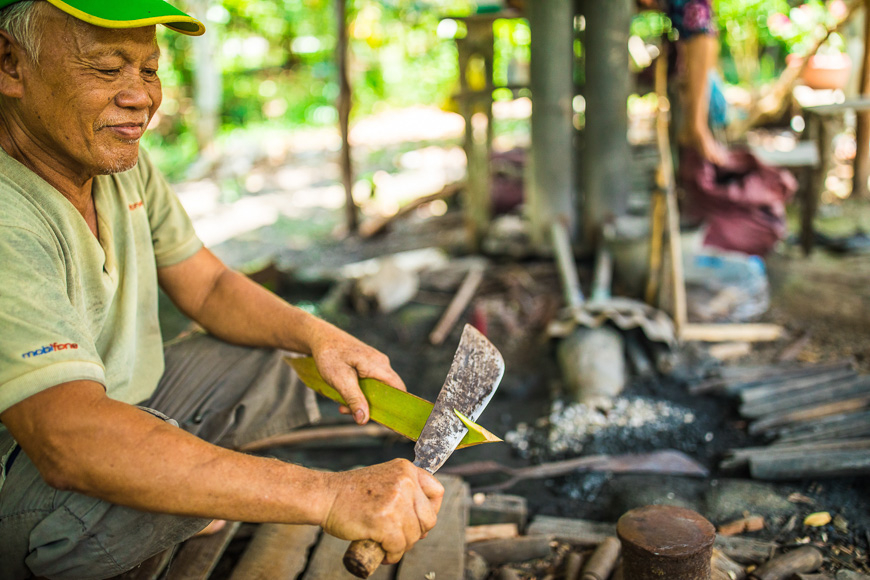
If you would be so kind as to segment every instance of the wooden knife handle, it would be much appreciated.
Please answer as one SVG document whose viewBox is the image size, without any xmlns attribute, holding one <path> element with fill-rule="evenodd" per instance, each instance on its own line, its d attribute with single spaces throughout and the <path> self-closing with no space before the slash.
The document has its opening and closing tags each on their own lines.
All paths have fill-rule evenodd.
<svg viewBox="0 0 870 580">
<path fill-rule="evenodd" d="M 378 543 L 372 540 L 356 540 L 351 543 L 345 553 L 343 558 L 343 562 L 347 570 L 356 577 L 365 579 L 369 577 L 378 567 L 386 557 L 386 553 Z"/>
</svg>

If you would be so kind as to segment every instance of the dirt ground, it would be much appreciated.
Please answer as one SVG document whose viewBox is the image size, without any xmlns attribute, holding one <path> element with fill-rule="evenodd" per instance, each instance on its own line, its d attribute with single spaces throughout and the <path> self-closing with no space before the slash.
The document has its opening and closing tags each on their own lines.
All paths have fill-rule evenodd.
<svg viewBox="0 0 870 580">
<path fill-rule="evenodd" d="M 712 360 L 703 344 L 682 348 L 683 363 L 674 374 L 630 380 L 623 396 L 671 412 L 670 418 L 635 428 L 621 425 L 599 431 L 584 441 L 581 451 L 554 451 L 547 441 L 558 402 L 564 400 L 562 380 L 556 363 L 555 342 L 546 336 L 545 326 L 562 304 L 558 276 L 551 259 L 490 255 L 485 280 L 472 304 L 441 346 L 431 346 L 427 337 L 455 293 L 462 274 L 437 270 L 421 276 L 419 292 L 406 306 L 386 315 L 345 293 L 336 294 L 335 272 L 348 263 L 420 248 L 442 248 L 453 260 L 467 253 L 461 215 L 452 202 L 445 216 L 415 213 L 398 222 L 386 235 L 368 240 L 341 235 L 341 192 L 335 193 L 334 176 L 323 177 L 323 153 L 291 145 L 287 147 L 293 166 L 256 165 L 262 190 L 232 206 L 208 201 L 219 196 L 201 187 L 182 190 L 182 200 L 189 209 L 199 203 L 217 208 L 201 218 L 215 236 L 212 248 L 227 262 L 253 272 L 270 262 L 274 267 L 260 280 L 290 300 L 323 316 L 386 353 L 412 392 L 434 401 L 448 371 L 464 321 L 486 322 L 488 338 L 502 351 L 508 368 L 498 392 L 479 421 L 502 438 L 523 430 L 527 444 L 523 449 L 515 441 L 460 450 L 448 461 L 447 466 L 486 459 L 517 467 L 579 455 L 635 453 L 667 448 L 682 451 L 711 471 L 706 479 L 656 477 L 657 481 L 603 473 L 576 474 L 545 480 L 523 481 L 506 491 L 526 497 L 532 515 L 553 515 L 614 522 L 634 502 L 683 502 L 720 524 L 727 515 L 705 511 L 706 504 L 694 501 L 729 481 L 746 479 L 748 474 L 721 474 L 717 465 L 729 449 L 767 444 L 748 435 L 735 401 L 720 396 L 691 396 L 686 388 L 712 366 L 770 363 L 803 337 L 797 360 L 810 363 L 851 358 L 859 372 L 870 374 L 870 260 L 866 254 L 841 255 L 822 249 L 805 258 L 795 247 L 784 243 L 766 261 L 772 304 L 761 320 L 786 327 L 787 337 L 774 343 L 758 344 L 744 357 L 723 363 Z M 858 547 L 864 555 L 870 551 L 870 497 L 861 478 L 839 478 L 822 481 L 797 481 L 766 486 L 770 496 L 791 504 L 793 518 L 758 499 L 759 495 L 746 494 L 741 509 L 766 516 L 767 528 L 755 535 L 787 544 L 806 541 Z M 413 458 L 413 444 L 401 441 L 363 440 L 321 447 L 271 449 L 268 454 L 316 468 L 345 469 L 399 457 Z M 823 208 L 818 230 L 832 236 L 870 230 L 870 203 Z M 229 224 L 237 224 L 249 201 L 278 212 L 278 217 L 261 228 L 254 219 L 250 231 L 223 238 Z M 370 156 L 365 170 L 391 170 L 400 159 L 415 161 L 407 148 L 380 145 L 378 156 Z M 849 521 L 847 532 L 830 526 L 810 530 L 794 523 L 813 511 L 828 511 Z M 426 164 L 443 161 L 445 175 L 455 170 L 449 148 L 429 147 Z M 442 176 L 416 174 L 405 168 L 411 180 L 393 184 L 397 192 L 407 190 L 407 183 Z M 321 401 L 325 423 L 342 420 L 331 402 Z M 472 479 L 472 487 L 498 482 L 499 478 Z M 323 207 L 311 201 L 336 197 L 335 206 Z M 582 278 L 589 279 L 589 264 L 580 264 Z M 279 182 L 283 170 L 294 188 Z M 173 316 L 165 309 L 165 321 L 171 328 Z M 381 181 L 379 196 L 391 182 Z M 175 331 L 186 324 L 176 319 Z M 296 188 L 302 175 L 304 189 Z"/>
<path fill-rule="evenodd" d="M 554 402 L 564 397 L 553 342 L 545 337 L 544 325 L 561 304 L 558 275 L 550 261 L 493 258 L 476 300 L 441 346 L 430 345 L 427 337 L 452 296 L 458 282 L 444 283 L 443 274 L 423 275 L 419 294 L 408 304 L 390 315 L 356 310 L 349 298 L 334 315 L 337 324 L 388 354 L 411 391 L 431 400 L 435 398 L 451 362 L 462 324 L 483 313 L 490 338 L 506 357 L 507 371 L 499 392 L 481 418 L 481 424 L 503 437 L 526 425 L 529 433 L 527 448 L 505 443 L 458 451 L 447 465 L 488 459 L 510 466 L 523 466 L 579 455 L 568 451 L 554 452 L 546 440 Z M 682 451 L 709 469 L 711 476 L 702 482 L 688 478 L 658 478 L 659 482 L 605 473 L 577 474 L 544 480 L 520 482 L 507 492 L 526 497 L 532 515 L 554 515 L 612 522 L 638 502 L 670 502 L 711 511 L 698 497 L 708 495 L 721 479 L 748 478 L 748 474 L 721 474 L 717 465 L 729 449 L 767 444 L 749 435 L 733 401 L 719 396 L 692 396 L 686 388 L 709 367 L 720 363 L 711 360 L 703 344 L 682 348 L 683 364 L 673 375 L 631 380 L 623 395 L 631 400 L 668 405 L 668 409 L 694 417 L 693 422 L 662 422 L 640 428 L 618 427 L 602 430 L 584 442 L 580 455 L 636 453 L 668 448 Z M 807 258 L 786 244 L 766 260 L 771 284 L 771 307 L 762 320 L 784 325 L 788 337 L 775 343 L 755 345 L 750 354 L 725 364 L 771 363 L 800 337 L 806 337 L 797 361 L 821 362 L 851 357 L 861 372 L 870 372 L 870 260 L 866 255 L 840 256 L 821 250 Z M 747 496 L 744 508 L 766 517 L 768 527 L 756 537 L 784 542 L 811 541 L 858 547 L 866 553 L 870 545 L 870 498 L 859 478 L 839 478 L 822 481 L 799 481 L 765 485 L 772 496 L 809 498 L 808 503 L 793 504 L 798 522 L 814 510 L 847 517 L 849 531 L 803 528 L 776 508 Z M 397 226 L 397 230 L 370 244 L 351 237 L 321 250 L 318 261 L 325 263 L 347 251 L 361 258 L 424 245 L 440 238 L 449 250 L 452 230 L 462 225 L 452 213 L 428 223 L 419 222 Z M 280 457 L 317 467 L 342 469 L 399 456 L 413 459 L 413 449 L 409 443 L 393 442 L 387 445 L 356 444 L 344 449 L 277 450 Z M 289 283 L 289 299 L 317 304 L 329 287 L 295 281 Z M 649 487 L 648 493 L 626 498 L 626 487 Z M 471 486 L 497 483 L 500 478 L 475 478 Z M 716 524 L 724 523 L 721 511 L 706 514 Z M 329 403 L 324 406 L 327 422 L 336 417 Z"/>
</svg>

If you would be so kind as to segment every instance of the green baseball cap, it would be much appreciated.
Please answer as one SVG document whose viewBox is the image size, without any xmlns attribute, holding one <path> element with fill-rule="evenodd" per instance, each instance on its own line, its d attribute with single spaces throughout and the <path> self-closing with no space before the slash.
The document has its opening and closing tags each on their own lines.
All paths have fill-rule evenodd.
<svg viewBox="0 0 870 580">
<path fill-rule="evenodd" d="M 76 18 L 99 27 L 112 28 L 134 28 L 160 24 L 180 33 L 193 36 L 203 35 L 206 27 L 199 21 L 162 0 L 46 0 L 52 5 Z M 0 9 L 12 4 L 21 0 L 0 0 Z"/>
</svg>

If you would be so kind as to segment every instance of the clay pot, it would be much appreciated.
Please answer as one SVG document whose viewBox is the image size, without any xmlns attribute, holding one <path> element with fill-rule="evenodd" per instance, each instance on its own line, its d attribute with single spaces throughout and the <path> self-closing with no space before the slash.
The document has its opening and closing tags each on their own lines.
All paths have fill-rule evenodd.
<svg viewBox="0 0 870 580">
<path fill-rule="evenodd" d="M 831 54 L 816 54 L 810 58 L 800 77 L 805 85 L 814 89 L 843 89 L 847 84 L 851 74 L 852 62 L 849 56 L 844 53 L 835 53 Z M 802 58 L 796 55 L 787 55 L 786 60 L 789 67 L 801 66 Z"/>
</svg>

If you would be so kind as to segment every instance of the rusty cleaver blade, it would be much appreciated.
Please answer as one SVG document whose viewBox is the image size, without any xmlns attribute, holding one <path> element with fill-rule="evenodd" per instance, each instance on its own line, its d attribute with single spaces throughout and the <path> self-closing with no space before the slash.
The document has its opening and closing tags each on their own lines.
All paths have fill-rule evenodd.
<svg viewBox="0 0 870 580">
<path fill-rule="evenodd" d="M 476 421 L 491 399 L 503 376 L 505 367 L 502 355 L 490 341 L 471 325 L 466 324 L 447 376 L 429 417 L 415 445 L 415 465 L 434 474 L 445 462 L 459 444 L 467 430 L 457 411 L 472 421 Z M 343 562 L 348 571 L 360 578 L 368 578 L 384 559 L 385 553 L 379 544 L 370 540 L 358 540 L 351 543 L 344 556 Z"/>
<path fill-rule="evenodd" d="M 436 472 L 453 452 L 468 430 L 455 411 L 476 422 L 495 392 L 504 374 L 504 361 L 502 355 L 490 341 L 471 325 L 466 324 L 449 371 L 432 411 L 415 445 L 415 459 L 414 464 L 432 473 Z"/>
</svg>

